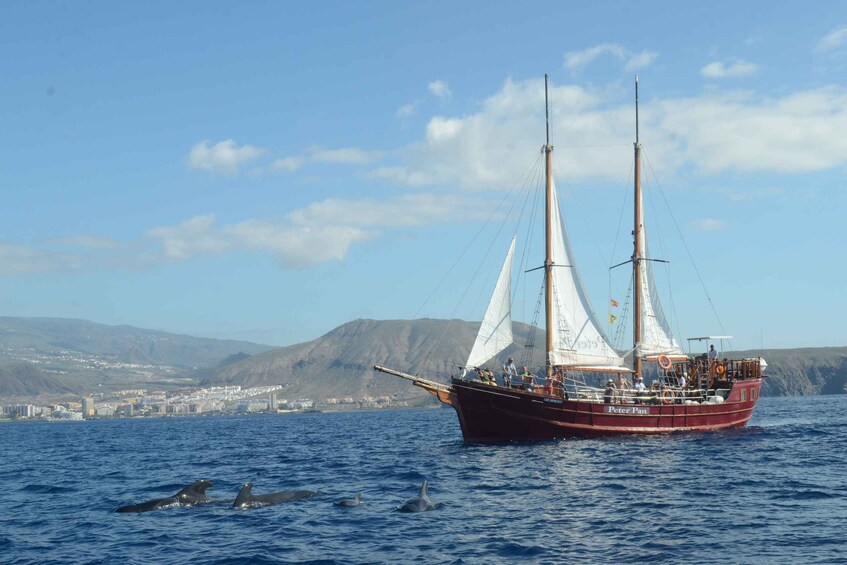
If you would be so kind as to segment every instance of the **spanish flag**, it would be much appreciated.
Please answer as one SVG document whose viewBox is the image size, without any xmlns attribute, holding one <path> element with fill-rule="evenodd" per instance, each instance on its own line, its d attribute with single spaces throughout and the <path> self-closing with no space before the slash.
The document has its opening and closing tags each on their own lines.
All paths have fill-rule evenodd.
<svg viewBox="0 0 847 565">
<path fill-rule="evenodd" d="M 610 313 L 609 314 L 609 322 L 610 324 L 614 324 L 618 318 L 618 317 Z"/>
<path fill-rule="evenodd" d="M 619 304 L 616 300 L 612 299 L 611 300 L 611 307 L 618 307 L 619 305 Z"/>
</svg>

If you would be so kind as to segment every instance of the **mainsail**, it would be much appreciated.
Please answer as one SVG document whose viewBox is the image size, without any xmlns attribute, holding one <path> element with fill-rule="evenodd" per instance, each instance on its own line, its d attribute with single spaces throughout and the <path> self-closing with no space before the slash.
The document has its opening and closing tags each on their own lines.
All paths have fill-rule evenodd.
<svg viewBox="0 0 847 565">
<path fill-rule="evenodd" d="M 469 357 L 465 366 L 469 368 L 479 367 L 513 343 L 511 312 L 511 279 L 513 258 L 515 246 L 515 238 L 513 238 L 494 290 Z"/>
<path fill-rule="evenodd" d="M 639 283 L 642 297 L 641 322 L 642 333 L 641 340 L 637 345 L 638 354 L 643 357 L 662 355 L 677 356 L 684 355 L 670 328 L 660 303 L 654 279 L 650 260 L 645 260 L 642 264 Z M 640 223 L 642 227 L 639 231 L 640 243 L 640 249 L 643 249 L 649 259 L 649 254 L 646 242 L 646 235 L 642 216 Z"/>
<path fill-rule="evenodd" d="M 551 226 L 552 248 L 553 327 L 548 329 L 552 333 L 553 350 L 548 352 L 550 365 L 586 368 L 624 368 L 623 359 L 611 346 L 593 312 L 573 261 L 573 254 L 569 245 L 560 214 L 557 193 L 553 186 L 553 194 Z"/>
</svg>

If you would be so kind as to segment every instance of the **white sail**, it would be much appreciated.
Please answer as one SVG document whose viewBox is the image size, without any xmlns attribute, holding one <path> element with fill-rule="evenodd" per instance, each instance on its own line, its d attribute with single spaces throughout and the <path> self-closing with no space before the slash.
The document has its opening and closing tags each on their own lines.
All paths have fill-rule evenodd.
<svg viewBox="0 0 847 565">
<path fill-rule="evenodd" d="M 670 328 L 661 306 L 657 292 L 650 261 L 643 261 L 640 271 L 640 285 L 642 301 L 642 341 L 637 345 L 639 356 L 655 356 L 663 354 L 671 356 L 684 355 Z M 648 257 L 643 217 L 640 222 L 639 238 L 641 238 L 640 247 Z"/>
<path fill-rule="evenodd" d="M 553 326 L 547 330 L 553 333 L 553 350 L 548 353 L 550 364 L 576 367 L 611 367 L 624 368 L 623 360 L 610 344 L 594 315 L 578 274 L 560 215 L 557 193 L 553 186 L 551 228 L 552 248 Z"/>
<path fill-rule="evenodd" d="M 513 258 L 515 246 L 515 239 L 513 238 L 494 290 L 469 357 L 465 366 L 469 368 L 479 367 L 513 343 L 511 312 L 511 279 Z"/>
</svg>

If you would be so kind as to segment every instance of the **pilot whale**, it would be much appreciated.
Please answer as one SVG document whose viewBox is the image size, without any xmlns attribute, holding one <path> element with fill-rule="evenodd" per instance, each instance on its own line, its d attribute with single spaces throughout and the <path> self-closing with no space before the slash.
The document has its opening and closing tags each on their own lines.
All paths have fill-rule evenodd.
<svg viewBox="0 0 847 565">
<path fill-rule="evenodd" d="M 253 483 L 246 483 L 239 492 L 233 504 L 233 508 L 254 508 L 284 503 L 296 500 L 310 498 L 316 496 L 318 493 L 314 491 L 304 490 L 298 490 L 282 491 L 273 493 L 254 495 L 252 492 Z"/>
<path fill-rule="evenodd" d="M 420 490 L 418 496 L 410 499 L 397 508 L 398 511 L 403 512 L 420 512 L 432 510 L 436 508 L 437 504 L 432 501 L 428 494 L 428 481 L 424 480 Z"/>
<path fill-rule="evenodd" d="M 199 480 L 187 486 L 171 497 L 156 499 L 137 504 L 122 506 L 116 509 L 116 512 L 124 513 L 137 512 L 146 512 L 161 508 L 168 508 L 178 506 L 192 506 L 200 504 L 204 504 L 212 502 L 212 498 L 205 494 L 206 489 L 212 486 L 211 482 L 207 480 Z"/>
<path fill-rule="evenodd" d="M 339 501 L 334 503 L 337 506 L 346 507 L 350 507 L 357 506 L 361 504 L 361 493 L 357 493 L 352 499 L 343 499 Z"/>
</svg>

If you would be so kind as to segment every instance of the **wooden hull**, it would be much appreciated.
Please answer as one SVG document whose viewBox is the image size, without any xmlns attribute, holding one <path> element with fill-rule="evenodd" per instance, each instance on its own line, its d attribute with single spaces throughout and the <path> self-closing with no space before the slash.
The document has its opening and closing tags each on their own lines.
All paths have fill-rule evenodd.
<svg viewBox="0 0 847 565">
<path fill-rule="evenodd" d="M 567 400 L 552 396 L 493 386 L 474 381 L 453 379 L 448 403 L 456 409 L 464 438 L 468 441 L 542 440 L 573 437 L 588 437 L 627 434 L 652 434 L 685 431 L 704 431 L 745 426 L 755 408 L 762 382 L 761 377 L 734 382 L 725 402 L 718 404 L 676 404 L 662 405 L 634 404 L 607 404 L 582 400 Z"/>
</svg>

